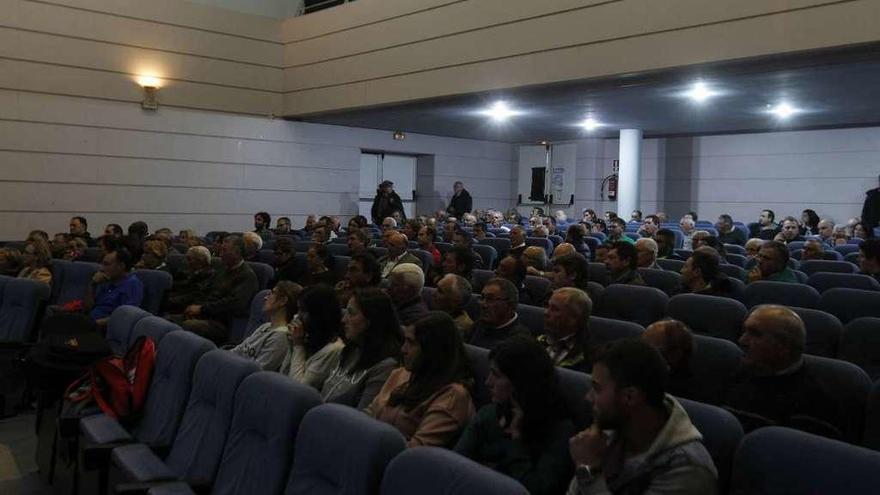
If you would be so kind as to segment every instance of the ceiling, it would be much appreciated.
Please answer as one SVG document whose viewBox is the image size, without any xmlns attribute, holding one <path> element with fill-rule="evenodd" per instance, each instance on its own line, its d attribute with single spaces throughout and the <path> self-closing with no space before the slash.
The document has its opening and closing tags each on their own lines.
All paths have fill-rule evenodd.
<svg viewBox="0 0 880 495">
<path fill-rule="evenodd" d="M 456 96 L 410 103 L 312 115 L 301 120 L 310 122 L 506 142 L 524 142 L 572 140 L 587 137 L 615 137 L 620 128 L 640 128 L 648 136 L 696 135 L 880 125 L 880 45 L 870 45 L 683 68 L 658 72 L 622 75 L 612 78 Z M 498 125 L 478 112 L 500 99 L 524 113 Z M 703 80 L 709 88 L 719 94 L 700 104 L 682 95 L 697 80 Z M 798 108 L 800 112 L 783 121 L 768 112 L 767 107 L 783 100 Z M 605 125 L 588 133 L 578 125 L 589 113 Z"/>
</svg>

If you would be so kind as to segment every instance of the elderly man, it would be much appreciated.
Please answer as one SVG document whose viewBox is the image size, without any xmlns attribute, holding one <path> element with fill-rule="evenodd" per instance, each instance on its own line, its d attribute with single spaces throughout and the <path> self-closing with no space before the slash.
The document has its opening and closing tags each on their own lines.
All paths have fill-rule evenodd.
<svg viewBox="0 0 880 495">
<path fill-rule="evenodd" d="M 788 266 L 789 258 L 789 251 L 785 244 L 774 241 L 766 241 L 759 250 L 757 265 L 749 272 L 748 277 L 750 282 L 762 280 L 792 283 L 798 283 L 797 277 Z"/>
<path fill-rule="evenodd" d="M 492 278 L 482 288 L 480 299 L 480 314 L 479 319 L 475 325 L 468 343 L 480 347 L 491 349 L 500 342 L 515 335 L 531 336 L 531 331 L 520 323 L 516 310 L 518 302 L 518 292 L 515 286 L 507 280 L 499 278 Z"/>
<path fill-rule="evenodd" d="M 453 195 L 446 210 L 449 216 L 458 217 L 462 217 L 463 215 L 472 211 L 472 199 L 470 194 L 464 187 L 462 181 L 456 181 L 453 186 Z"/>
<path fill-rule="evenodd" d="M 880 282 L 880 239 L 872 238 L 864 241 L 860 246 L 859 255 L 860 273 L 871 276 Z"/>
<path fill-rule="evenodd" d="M 647 268 L 661 270 L 663 269 L 656 263 L 658 255 L 658 245 L 652 238 L 641 238 L 636 241 L 635 246 L 637 254 L 637 266 L 640 268 Z"/>
<path fill-rule="evenodd" d="M 470 338 L 474 323 L 465 309 L 470 300 L 472 289 L 470 282 L 464 277 L 454 274 L 446 274 L 436 283 L 436 289 L 432 301 L 433 309 L 445 312 L 452 317 L 457 328 L 461 334 L 463 341 L 467 342 Z"/>
<path fill-rule="evenodd" d="M 214 275 L 214 271 L 211 264 L 211 252 L 204 246 L 195 246 L 188 249 L 185 256 L 186 269 L 178 273 L 171 290 L 167 292 L 163 305 L 164 311 L 168 313 L 178 313 L 197 300 L 201 295 L 209 290 Z"/>
<path fill-rule="evenodd" d="M 526 240 L 526 232 L 524 227 L 517 225 L 511 229 L 510 234 L 511 248 L 508 253 L 510 256 L 520 257 L 526 248 L 525 238 Z"/>
<path fill-rule="evenodd" d="M 382 269 L 382 278 L 387 279 L 394 267 L 400 264 L 407 263 L 411 263 L 421 267 L 421 260 L 407 251 L 407 240 L 405 236 L 395 231 L 391 231 L 382 236 L 386 239 L 387 254 L 379 259 L 378 261 Z"/>
<path fill-rule="evenodd" d="M 397 221 L 392 217 L 385 217 L 381 222 L 381 229 L 383 233 L 389 231 L 395 230 L 397 227 Z"/>
<path fill-rule="evenodd" d="M 257 261 L 258 252 L 262 249 L 263 241 L 262 237 L 258 234 L 254 232 L 245 232 L 242 236 L 244 247 L 244 261 Z"/>
<path fill-rule="evenodd" d="M 834 224 L 831 220 L 825 219 L 821 219 L 817 226 L 818 231 L 818 235 L 822 242 L 828 246 L 834 246 L 833 232 L 834 230 Z"/>
<path fill-rule="evenodd" d="M 688 250 L 692 250 L 692 237 L 695 231 L 695 222 L 689 215 L 685 215 L 679 222 L 680 229 L 683 235 L 684 239 L 682 249 Z"/>
<path fill-rule="evenodd" d="M 208 291 L 201 294 L 197 301 L 189 305 L 184 312 L 184 320 L 179 323 L 186 330 L 191 331 L 211 340 L 218 345 L 224 344 L 228 339 L 230 326 L 234 318 L 249 318 L 250 304 L 259 287 L 256 275 L 244 260 L 245 246 L 241 237 L 230 235 L 225 238 L 221 252 L 222 267 L 215 275 Z"/>
<path fill-rule="evenodd" d="M 744 245 L 746 241 L 745 235 L 739 230 L 734 227 L 732 217 L 727 214 L 723 214 L 718 217 L 716 228 L 718 231 L 718 238 L 721 243 L 724 244 Z"/>
<path fill-rule="evenodd" d="M 801 256 L 801 261 L 814 260 L 825 260 L 825 246 L 819 239 L 812 238 L 805 241 Z"/>
<path fill-rule="evenodd" d="M 420 295 L 425 283 L 424 273 L 419 266 L 411 263 L 403 263 L 395 266 L 388 277 L 388 282 L 387 292 L 395 306 L 401 325 L 411 325 L 428 314 L 428 309 Z"/>
<path fill-rule="evenodd" d="M 747 431 L 766 424 L 787 424 L 793 416 L 807 416 L 824 421 L 833 426 L 840 425 L 838 405 L 818 382 L 803 358 L 805 342 L 805 326 L 799 315 L 787 307 L 775 305 L 762 305 L 754 308 L 743 325 L 743 333 L 739 340 L 744 353 L 741 368 L 733 378 L 727 389 L 725 405 L 735 411 L 746 411 L 749 416 L 739 415 Z"/>
<path fill-rule="evenodd" d="M 797 241 L 804 241 L 804 237 L 800 235 L 800 226 L 796 218 L 789 216 L 783 219 L 781 231 L 774 238 L 774 240 L 786 244 Z"/>
<path fill-rule="evenodd" d="M 593 359 L 596 353 L 596 346 L 590 341 L 589 326 L 589 319 L 592 312 L 592 301 L 584 291 L 571 287 L 555 289 L 550 298 L 544 316 L 544 327 L 545 333 L 538 337 L 538 342 L 544 346 L 551 358 L 557 366 L 587 373 L 591 371 Z"/>
<path fill-rule="evenodd" d="M 748 259 L 757 259 L 760 249 L 763 245 L 765 241 L 761 239 L 757 238 L 750 238 L 745 244 L 746 255 Z"/>
<path fill-rule="evenodd" d="M 626 242 L 619 241 L 612 244 L 605 258 L 605 262 L 606 268 L 609 273 L 609 281 L 611 284 L 646 285 L 644 281 L 637 270 L 637 261 L 638 257 L 636 249 L 634 245 Z"/>
</svg>

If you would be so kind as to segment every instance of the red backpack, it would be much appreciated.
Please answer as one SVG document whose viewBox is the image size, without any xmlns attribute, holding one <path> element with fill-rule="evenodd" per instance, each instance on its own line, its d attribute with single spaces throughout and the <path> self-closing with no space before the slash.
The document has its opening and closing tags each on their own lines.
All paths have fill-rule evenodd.
<svg viewBox="0 0 880 495">
<path fill-rule="evenodd" d="M 155 362 L 155 344 L 151 337 L 143 336 L 138 338 L 124 356 L 110 356 L 97 361 L 89 367 L 88 371 L 70 385 L 65 392 L 65 408 L 69 411 L 83 411 L 95 403 L 107 415 L 121 420 L 132 417 L 141 411 L 145 402 Z"/>
</svg>

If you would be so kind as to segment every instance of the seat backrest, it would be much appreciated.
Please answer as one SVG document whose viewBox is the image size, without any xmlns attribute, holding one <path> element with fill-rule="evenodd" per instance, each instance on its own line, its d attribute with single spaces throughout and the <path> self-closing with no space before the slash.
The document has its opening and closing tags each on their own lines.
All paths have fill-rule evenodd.
<svg viewBox="0 0 880 495">
<path fill-rule="evenodd" d="M 138 338 L 142 336 L 147 336 L 152 338 L 154 342 L 158 345 L 167 334 L 174 331 L 181 330 L 180 326 L 163 318 L 152 316 L 148 316 L 137 321 L 132 330 L 129 337 L 128 347 L 131 347 Z"/>
<path fill-rule="evenodd" d="M 481 293 L 481 291 L 486 282 L 495 277 L 494 272 L 490 270 L 480 269 L 475 269 L 472 273 L 472 291 L 477 294 Z"/>
<path fill-rule="evenodd" d="M 57 263 L 52 263 L 63 272 L 61 283 L 55 304 L 64 304 L 71 301 L 83 299 L 88 288 L 95 273 L 98 269 L 98 263 L 78 262 Z"/>
<path fill-rule="evenodd" d="M 333 262 L 333 268 L 332 268 L 335 280 L 343 280 L 347 272 L 349 263 L 351 258 L 349 256 L 337 255 Z"/>
<path fill-rule="evenodd" d="M 136 306 L 124 305 L 116 308 L 110 315 L 107 326 L 106 340 L 114 354 L 123 354 L 127 351 L 135 325 L 141 320 L 149 316 L 150 313 Z"/>
<path fill-rule="evenodd" d="M 880 317 L 880 292 L 846 288 L 834 288 L 825 291 L 821 296 L 819 309 L 837 316 L 844 325 L 854 319 L 862 317 Z"/>
<path fill-rule="evenodd" d="M 165 292 L 171 288 L 173 281 L 172 277 L 168 272 L 157 270 L 136 270 L 133 272 L 142 283 L 144 287 L 144 293 L 141 307 L 154 315 L 158 314 Z"/>
<path fill-rule="evenodd" d="M 239 322 L 230 329 L 230 341 L 235 342 L 240 342 L 252 334 L 255 329 L 262 324 L 268 321 L 268 317 L 263 310 L 263 306 L 266 298 L 271 291 L 270 289 L 265 289 L 256 293 L 252 299 L 249 312 L 249 317 L 246 322 Z"/>
<path fill-rule="evenodd" d="M 587 235 L 596 239 L 601 243 L 605 241 L 607 237 L 604 233 L 598 232 L 591 232 L 587 234 Z"/>
<path fill-rule="evenodd" d="M 666 307 L 669 298 L 666 294 L 658 289 L 651 287 L 616 284 L 612 284 L 607 287 L 599 305 L 599 309 L 596 313 L 600 316 L 637 322 L 644 327 L 663 318 Z"/>
<path fill-rule="evenodd" d="M 526 289 L 532 296 L 537 303 L 543 300 L 551 290 L 551 283 L 549 279 L 543 277 L 527 275 L 524 280 L 524 285 Z"/>
<path fill-rule="evenodd" d="M 476 409 L 488 403 L 490 399 L 485 383 L 489 373 L 489 361 L 488 356 L 490 351 L 481 347 L 465 344 L 465 350 L 473 370 L 474 374 L 474 387 L 472 395 Z"/>
<path fill-rule="evenodd" d="M 503 238 L 487 238 L 480 241 L 479 240 L 479 244 L 491 246 L 495 249 L 498 259 L 502 258 L 506 256 L 511 247 L 511 243 L 509 239 Z"/>
<path fill-rule="evenodd" d="M 307 412 L 321 404 L 321 397 L 315 389 L 275 372 L 261 371 L 246 377 L 241 383 L 235 395 L 235 408 L 228 437 L 212 493 L 235 494 L 280 494 L 284 489 L 293 460 L 297 434 L 302 421 Z"/>
<path fill-rule="evenodd" d="M 482 258 L 484 270 L 485 269 L 489 270 L 494 269 L 498 257 L 497 252 L 493 246 L 482 244 L 473 244 L 472 249 Z"/>
<path fill-rule="evenodd" d="M 524 240 L 527 246 L 537 246 L 543 248 L 546 252 L 548 256 L 552 256 L 553 251 L 554 247 L 554 243 L 550 239 L 546 238 L 532 237 L 528 237 Z"/>
<path fill-rule="evenodd" d="M 592 404 L 587 400 L 587 396 L 591 388 L 591 377 L 589 374 L 559 367 L 556 370 L 558 383 L 560 392 L 573 422 L 578 431 L 588 428 L 593 421 Z"/>
<path fill-rule="evenodd" d="M 818 292 L 823 293 L 827 290 L 833 288 L 851 288 L 855 289 L 880 291 L 880 283 L 874 278 L 868 275 L 824 272 L 817 272 L 809 277 L 807 284 L 815 288 Z"/>
<path fill-rule="evenodd" d="M 739 265 L 733 264 L 720 264 L 719 267 L 719 271 L 723 273 L 729 277 L 741 281 L 746 281 L 748 272 Z"/>
<path fill-rule="evenodd" d="M 840 342 L 838 357 L 859 366 L 868 374 L 872 381 L 876 381 L 880 376 L 880 317 L 862 317 L 850 321 L 843 330 Z"/>
<path fill-rule="evenodd" d="M 687 413 L 692 423 L 701 433 L 703 437 L 703 443 L 712 458 L 718 472 L 718 479 L 719 493 L 725 493 L 730 479 L 731 470 L 736 451 L 744 435 L 743 429 L 736 417 L 729 412 L 719 407 L 685 399 L 678 399 Z"/>
<path fill-rule="evenodd" d="M 349 256 L 349 249 L 346 243 L 331 243 L 326 245 L 328 253 L 335 256 Z"/>
<path fill-rule="evenodd" d="M 858 253 L 860 249 L 860 245 L 848 244 L 841 245 L 834 245 L 833 250 L 843 255 L 845 260 L 848 261 L 850 260 L 845 257 L 851 253 Z"/>
<path fill-rule="evenodd" d="M 434 447 L 417 447 L 406 451 L 394 458 L 389 464 L 381 485 L 381 495 L 408 495 L 414 493 L 414 487 L 418 487 L 417 492 L 422 495 L 467 495 L 474 494 L 497 495 L 528 495 L 528 491 L 517 481 L 451 451 Z"/>
<path fill-rule="evenodd" d="M 804 323 L 806 333 L 805 352 L 809 354 L 828 357 L 837 357 L 838 346 L 843 330 L 843 326 L 839 319 L 833 315 L 820 310 L 796 307 L 789 307 L 800 316 Z"/>
<path fill-rule="evenodd" d="M 430 252 L 424 250 L 418 249 L 410 249 L 409 253 L 413 255 L 419 259 L 422 265 L 423 270 L 427 270 L 434 265 L 434 261 L 433 256 Z"/>
<path fill-rule="evenodd" d="M 256 257 L 256 261 L 272 266 L 274 266 L 275 262 L 275 254 L 274 250 L 262 249 L 257 252 Z"/>
<path fill-rule="evenodd" d="M 807 274 L 808 276 L 818 272 L 847 273 L 857 273 L 859 268 L 855 265 L 846 261 L 811 260 L 810 260 L 800 262 L 799 270 Z"/>
<path fill-rule="evenodd" d="M 674 319 L 682 321 L 695 333 L 729 340 L 735 342 L 739 339 L 743 323 L 748 314 L 747 308 L 737 300 L 729 298 L 696 294 L 679 294 L 670 299 L 666 309 L 666 315 Z"/>
<path fill-rule="evenodd" d="M 605 286 L 608 282 L 607 268 L 604 263 L 590 262 L 588 266 L 589 280 L 600 284 Z"/>
<path fill-rule="evenodd" d="M 813 288 L 803 284 L 769 281 L 756 281 L 747 285 L 744 297 L 744 304 L 749 308 L 762 304 L 776 304 L 809 308 L 818 308 L 821 295 Z"/>
<path fill-rule="evenodd" d="M 377 493 L 386 467 L 391 460 L 406 449 L 405 440 L 398 430 L 389 424 L 375 420 L 355 409 L 337 404 L 325 404 L 312 409 L 305 415 L 296 439 L 296 449 L 292 471 L 285 495 L 346 495 Z"/>
<path fill-rule="evenodd" d="M 274 268 L 268 264 L 256 262 L 247 262 L 256 275 L 258 282 L 258 290 L 263 290 L 267 288 L 270 281 L 274 278 L 275 272 Z"/>
<path fill-rule="evenodd" d="M 544 333 L 544 318 L 545 308 L 541 307 L 522 304 L 518 304 L 517 309 L 517 313 L 519 316 L 519 320 L 524 326 L 530 330 L 533 336 L 538 336 Z"/>
<path fill-rule="evenodd" d="M 838 441 L 783 427 L 767 427 L 756 430 L 745 436 L 735 455 L 731 483 L 731 493 L 778 494 L 869 494 L 876 493 L 880 480 L 880 453 Z"/>
<path fill-rule="evenodd" d="M 220 462 L 233 412 L 235 393 L 242 380 L 249 375 L 259 371 L 259 367 L 254 361 L 223 350 L 212 350 L 203 355 L 196 366 L 191 392 L 178 432 L 166 461 L 167 466 L 177 475 L 185 480 L 213 480 Z"/>
<path fill-rule="evenodd" d="M 680 292 L 681 286 L 681 276 L 677 273 L 673 271 L 644 268 L 639 268 L 638 271 L 647 285 L 659 289 L 671 297 Z"/>
<path fill-rule="evenodd" d="M 669 259 L 658 259 L 657 262 L 658 265 L 665 270 L 672 271 L 678 273 L 680 273 L 685 261 Z"/>
<path fill-rule="evenodd" d="M 860 263 L 859 262 L 859 258 L 860 254 L 859 252 L 853 252 L 845 255 L 844 256 L 844 260 L 851 263 L 856 264 Z"/>
<path fill-rule="evenodd" d="M 693 335 L 693 347 L 690 362 L 691 379 L 689 383 L 687 397 L 697 400 L 715 403 L 721 399 L 725 391 L 725 385 L 727 378 L 733 375 L 740 366 L 743 353 L 739 346 L 729 340 L 702 335 Z"/>
<path fill-rule="evenodd" d="M 747 252 L 744 247 L 739 245 L 733 244 L 729 244 L 725 243 L 724 246 L 725 250 L 730 254 L 736 254 L 745 256 Z"/>
<path fill-rule="evenodd" d="M 592 341 L 599 343 L 606 343 L 622 339 L 638 337 L 644 332 L 644 327 L 638 324 L 633 322 L 600 317 L 596 316 L 590 316 L 589 325 L 590 337 Z"/>
<path fill-rule="evenodd" d="M 166 259 L 166 263 L 173 273 L 183 273 L 186 269 L 186 259 L 185 254 L 174 254 L 172 253 L 167 255 Z"/>
<path fill-rule="evenodd" d="M 742 254 L 728 253 L 725 258 L 729 264 L 735 265 L 742 268 L 747 260 L 746 256 Z"/>
<path fill-rule="evenodd" d="M 840 419 L 838 424 L 834 424 L 843 434 L 843 440 L 858 443 L 862 435 L 868 394 L 871 386 L 871 382 L 867 374 L 859 367 L 851 363 L 841 360 L 808 355 L 804 355 L 804 360 L 809 372 L 814 376 L 819 384 L 831 397 L 840 412 Z"/>
<path fill-rule="evenodd" d="M 0 305 L 0 342 L 24 342 L 32 340 L 36 335 L 35 331 L 40 313 L 50 298 L 50 288 L 48 284 L 34 280 L 24 279 L 7 279 L 2 285 L 3 296 Z"/>
<path fill-rule="evenodd" d="M 134 436 L 141 442 L 151 445 L 170 446 L 174 439 L 189 397 L 192 386 L 192 378 L 196 365 L 203 354 L 215 349 L 214 343 L 191 332 L 183 331 L 174 331 L 169 333 L 158 343 L 155 365 L 141 419 L 134 431 Z"/>
<path fill-rule="evenodd" d="M 862 445 L 873 450 L 880 450 L 880 381 L 875 381 L 870 390 L 868 400 L 866 411 L 865 426 L 862 441 Z"/>
</svg>

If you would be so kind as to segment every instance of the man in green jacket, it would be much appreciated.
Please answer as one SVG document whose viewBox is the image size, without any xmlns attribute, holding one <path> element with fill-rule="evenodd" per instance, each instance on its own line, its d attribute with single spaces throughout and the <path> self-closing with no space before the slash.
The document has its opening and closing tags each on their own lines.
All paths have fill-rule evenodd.
<svg viewBox="0 0 880 495">
<path fill-rule="evenodd" d="M 798 279 L 792 270 L 788 266 L 790 254 L 787 246 L 781 242 L 773 241 L 766 241 L 759 250 L 757 264 L 748 274 L 749 282 L 759 281 L 760 280 L 793 283 L 798 283 Z"/>
</svg>

